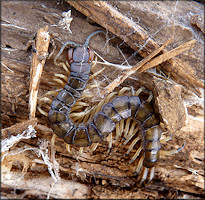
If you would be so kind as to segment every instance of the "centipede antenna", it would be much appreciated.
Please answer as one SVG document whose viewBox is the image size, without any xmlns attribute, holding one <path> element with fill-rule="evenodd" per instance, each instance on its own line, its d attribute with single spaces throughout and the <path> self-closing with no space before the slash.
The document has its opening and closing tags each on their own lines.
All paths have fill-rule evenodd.
<svg viewBox="0 0 205 200">
<path fill-rule="evenodd" d="M 86 48 L 88 48 L 88 47 L 91 37 L 99 33 L 102 33 L 107 34 L 103 31 L 101 30 L 97 30 L 99 31 L 96 31 L 89 35 L 86 40 L 83 46 Z"/>
<path fill-rule="evenodd" d="M 58 63 L 56 61 L 60 55 L 61 55 L 64 50 L 68 45 L 72 47 L 78 47 L 79 45 L 80 44 L 76 44 L 76 43 L 72 41 L 67 41 L 69 42 L 65 42 L 61 48 L 59 52 L 55 57 L 54 59 L 54 63 Z"/>
<path fill-rule="evenodd" d="M 142 145 L 137 149 L 137 150 L 133 157 L 132 156 L 131 160 L 127 163 L 130 164 L 138 157 L 140 153 L 143 148 Z M 141 160 L 143 157 L 143 156 L 139 159 Z M 139 162 L 140 162 L 140 161 L 139 160 Z"/>
<path fill-rule="evenodd" d="M 170 155 L 178 153 L 185 147 L 186 142 L 184 142 L 182 146 L 180 148 L 176 149 L 168 150 L 169 151 L 164 150 L 160 150 L 160 154 L 163 155 Z"/>
</svg>

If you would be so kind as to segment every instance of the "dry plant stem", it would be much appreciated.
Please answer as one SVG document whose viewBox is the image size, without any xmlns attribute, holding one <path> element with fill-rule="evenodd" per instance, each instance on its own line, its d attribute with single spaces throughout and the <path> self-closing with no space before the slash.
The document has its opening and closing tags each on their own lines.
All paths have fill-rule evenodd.
<svg viewBox="0 0 205 200">
<path fill-rule="evenodd" d="M 37 103 L 37 96 L 39 87 L 40 79 L 45 62 L 48 55 L 48 49 L 50 42 L 50 36 L 48 32 L 48 26 L 41 28 L 37 31 L 37 35 L 35 40 L 34 43 L 34 50 L 35 50 L 32 55 L 32 61 L 30 75 L 30 79 L 29 98 L 29 118 L 31 119 L 35 118 L 36 109 Z"/>
<path fill-rule="evenodd" d="M 69 4 L 82 13 L 114 34 L 119 37 L 125 42 L 134 50 L 138 52 L 142 57 L 145 57 L 155 50 L 159 48 L 159 45 L 155 43 L 155 42 L 143 28 L 121 13 L 116 9 L 110 5 L 105 1 L 67 1 Z M 179 59 L 176 63 L 175 59 L 171 59 L 164 62 L 162 66 L 163 72 L 170 76 L 174 81 L 183 85 L 190 89 L 199 96 L 201 95 L 200 90 L 196 87 L 204 87 L 203 82 L 199 80 L 195 75 L 195 73 L 191 67 L 187 65 L 188 66 L 184 69 L 180 69 L 183 64 Z M 162 52 L 166 52 L 165 48 Z"/>
<path fill-rule="evenodd" d="M 130 69 L 123 72 L 124 73 L 108 85 L 105 89 L 102 94 L 104 94 L 107 92 L 112 92 L 116 86 L 117 87 L 119 85 L 124 82 L 124 80 L 137 71 L 140 73 L 146 70 L 154 67 L 177 55 L 191 48 L 192 46 L 196 41 L 194 40 L 188 42 L 172 50 L 157 57 L 153 59 L 151 59 L 155 56 L 167 46 L 172 40 L 173 39 L 170 39 L 163 45 L 159 48 L 153 52 L 148 56 Z"/>
</svg>

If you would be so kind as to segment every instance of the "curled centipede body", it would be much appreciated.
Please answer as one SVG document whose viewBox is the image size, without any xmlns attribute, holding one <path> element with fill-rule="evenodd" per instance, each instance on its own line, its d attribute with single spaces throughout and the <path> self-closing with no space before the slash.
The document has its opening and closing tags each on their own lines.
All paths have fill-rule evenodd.
<svg viewBox="0 0 205 200">
<path fill-rule="evenodd" d="M 57 98 L 52 101 L 50 110 L 48 114 L 52 129 L 56 135 L 64 140 L 68 144 L 80 147 L 87 147 L 94 143 L 99 143 L 106 137 L 116 128 L 116 124 L 131 117 L 139 126 L 140 137 L 139 135 L 133 140 L 127 153 L 128 154 L 136 143 L 140 140 L 142 141 L 139 148 L 131 160 L 130 163 L 134 161 L 140 154 L 141 156 L 137 165 L 136 173 L 139 175 L 138 180 L 140 185 L 147 180 L 148 183 L 153 179 L 155 166 L 159 159 L 161 146 L 161 142 L 160 142 L 162 131 L 160 127 L 160 119 L 158 114 L 155 110 L 153 104 L 149 101 L 142 100 L 139 96 L 118 96 L 111 101 L 103 105 L 100 111 L 94 115 L 92 122 L 87 125 L 74 123 L 70 117 L 70 111 L 76 102 L 76 101 L 81 95 L 87 84 L 87 83 L 91 69 L 90 63 L 94 60 L 94 52 L 88 45 L 90 37 L 101 31 L 97 31 L 90 35 L 83 46 L 81 46 L 74 44 L 75 47 L 68 50 L 68 61 L 70 65 L 70 76 L 67 83 L 57 96 Z M 131 138 L 137 134 L 132 133 L 125 136 L 126 142 L 131 141 Z M 178 149 L 177 152 L 182 149 Z"/>
</svg>

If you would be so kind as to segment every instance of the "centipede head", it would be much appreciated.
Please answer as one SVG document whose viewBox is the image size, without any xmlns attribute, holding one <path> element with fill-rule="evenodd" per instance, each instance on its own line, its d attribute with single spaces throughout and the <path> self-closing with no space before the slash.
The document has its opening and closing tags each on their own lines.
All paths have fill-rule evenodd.
<svg viewBox="0 0 205 200">
<path fill-rule="evenodd" d="M 94 57 L 94 53 L 93 49 L 89 48 L 84 48 L 86 47 L 77 46 L 79 47 L 71 48 L 68 50 L 68 60 L 69 64 L 70 64 L 74 62 L 78 63 L 82 63 L 86 62 L 91 63 L 93 61 Z"/>
</svg>

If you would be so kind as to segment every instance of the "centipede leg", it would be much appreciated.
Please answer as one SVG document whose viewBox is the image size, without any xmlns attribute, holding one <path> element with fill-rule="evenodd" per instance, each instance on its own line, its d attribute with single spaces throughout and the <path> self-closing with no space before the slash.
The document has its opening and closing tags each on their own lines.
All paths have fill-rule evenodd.
<svg viewBox="0 0 205 200">
<path fill-rule="evenodd" d="M 149 103 L 149 101 L 150 103 L 153 98 L 153 94 L 150 90 L 148 93 L 149 93 L 149 96 L 146 101 Z"/>
<path fill-rule="evenodd" d="M 60 84 L 63 88 L 64 87 L 66 83 L 61 80 L 62 79 L 57 78 L 53 78 L 53 80 Z"/>
<path fill-rule="evenodd" d="M 55 74 L 53 75 L 62 79 L 66 82 L 68 81 L 68 76 L 66 76 L 63 74 Z"/>
<path fill-rule="evenodd" d="M 139 96 L 141 92 L 145 91 L 147 89 L 143 86 L 141 87 L 136 91 L 135 96 Z"/>
<path fill-rule="evenodd" d="M 163 144 L 172 139 L 172 134 L 170 132 L 170 135 L 161 139 L 160 138 L 160 143 L 162 143 Z"/>
<path fill-rule="evenodd" d="M 121 96 L 127 91 L 130 91 L 131 90 L 130 87 L 124 87 L 119 91 L 118 95 Z"/>
<path fill-rule="evenodd" d="M 131 120 L 131 117 L 129 117 L 126 121 L 126 123 L 124 131 L 124 137 L 126 137 L 129 131 L 130 124 Z"/>
<path fill-rule="evenodd" d="M 135 129 L 135 127 L 136 123 L 134 122 L 133 122 L 130 129 L 128 134 L 125 138 L 125 143 L 124 141 L 123 145 L 126 145 L 137 132 L 139 129 L 138 125 Z"/>
<path fill-rule="evenodd" d="M 100 143 L 93 143 L 90 148 L 90 151 L 91 153 L 94 152 L 99 144 Z"/>
<path fill-rule="evenodd" d="M 138 157 L 140 153 L 143 148 L 144 147 L 140 146 L 134 155 L 131 159 L 128 164 L 130 164 Z M 141 160 L 143 157 L 140 158 L 140 159 Z M 140 162 L 140 161 L 139 160 L 139 162 Z M 138 165 L 139 165 L 139 164 L 138 163 Z"/>
<path fill-rule="evenodd" d="M 101 71 L 104 71 L 105 68 L 104 68 L 100 70 L 90 76 L 89 79 L 91 80 L 99 74 L 103 72 Z"/>
<path fill-rule="evenodd" d="M 163 155 L 170 155 L 178 153 L 185 147 L 185 141 L 184 143 L 180 148 L 176 149 L 168 150 L 169 151 L 164 150 L 160 150 L 160 154 Z"/>
<path fill-rule="evenodd" d="M 119 130 L 118 135 L 117 133 L 115 138 L 116 140 L 122 135 L 124 127 L 124 119 L 122 119 L 119 123 Z"/>
<path fill-rule="evenodd" d="M 155 169 L 155 167 L 153 167 L 148 171 L 150 171 L 149 176 L 147 183 L 147 184 L 151 182 L 154 177 Z"/>
<path fill-rule="evenodd" d="M 53 134 L 52 138 L 51 139 L 51 145 L 54 146 L 55 144 L 56 134 Z"/>
<path fill-rule="evenodd" d="M 43 115 L 47 117 L 48 117 L 48 112 L 45 112 L 45 111 L 40 108 L 42 107 L 37 106 L 38 111 Z"/>
<path fill-rule="evenodd" d="M 47 97 L 43 97 L 38 99 L 41 103 L 42 102 L 50 104 L 52 103 L 52 99 L 51 99 Z"/>
<path fill-rule="evenodd" d="M 82 155 L 83 153 L 83 151 L 84 147 L 80 147 L 79 151 L 79 155 Z"/>
<path fill-rule="evenodd" d="M 138 178 L 137 181 L 140 181 L 137 186 L 140 187 L 141 187 L 143 183 L 147 178 L 148 172 L 148 168 L 147 167 L 143 167 L 141 174 Z"/>
<path fill-rule="evenodd" d="M 112 146 L 112 132 L 111 132 L 108 137 L 108 143 L 109 141 L 108 149 L 107 153 L 110 153 Z"/>
<path fill-rule="evenodd" d="M 125 155 L 126 157 L 128 155 L 135 145 L 141 138 L 140 139 L 140 135 L 138 135 L 132 142 L 130 145 L 128 150 Z"/>
<path fill-rule="evenodd" d="M 137 175 L 138 175 L 141 169 L 143 163 L 144 157 L 142 155 L 137 165 L 137 167 L 134 174 Z"/>
<path fill-rule="evenodd" d="M 71 149 L 69 144 L 66 144 L 66 148 L 69 153 L 72 154 Z"/>
</svg>

